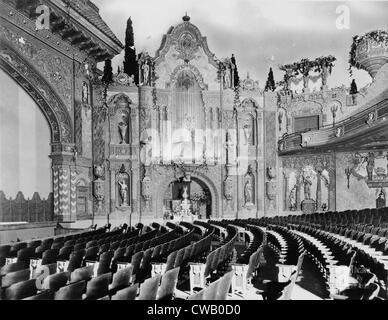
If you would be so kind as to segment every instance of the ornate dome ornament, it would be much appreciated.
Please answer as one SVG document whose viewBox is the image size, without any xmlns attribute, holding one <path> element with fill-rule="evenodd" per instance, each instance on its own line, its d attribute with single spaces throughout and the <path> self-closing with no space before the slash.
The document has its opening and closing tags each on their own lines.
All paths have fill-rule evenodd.
<svg viewBox="0 0 388 320">
<path fill-rule="evenodd" d="M 190 22 L 190 17 L 186 14 L 182 18 L 182 23 L 170 28 L 163 38 L 160 48 L 157 50 L 155 58 L 155 64 L 157 65 L 165 59 L 167 53 L 169 52 L 170 48 L 174 48 L 178 53 L 176 58 L 184 60 L 185 62 L 189 62 L 195 58 L 199 48 L 202 48 L 208 58 L 209 63 L 213 65 L 216 69 L 218 67 L 214 53 L 210 52 L 207 43 L 206 37 L 202 37 L 200 30 L 195 25 Z"/>
<path fill-rule="evenodd" d="M 177 50 L 180 54 L 177 58 L 182 58 L 183 60 L 188 61 L 192 60 L 194 57 L 194 55 L 197 50 L 199 46 L 197 41 L 195 38 L 195 36 L 188 32 L 184 32 L 180 37 L 178 40 L 178 44 L 176 48 Z"/>
<path fill-rule="evenodd" d="M 259 86 L 259 82 L 254 80 L 250 78 L 249 72 L 248 71 L 246 79 L 242 80 L 241 82 L 241 86 L 243 90 L 250 91 L 260 90 Z"/>
<path fill-rule="evenodd" d="M 121 72 L 117 74 L 114 77 L 114 81 L 116 84 L 128 86 L 136 86 L 134 82 L 134 80 L 133 76 L 130 76 L 123 72 L 124 71 L 119 71 Z"/>
<path fill-rule="evenodd" d="M 186 14 L 188 13 L 186 11 L 185 16 L 182 17 L 182 20 L 185 22 L 189 22 L 190 21 L 190 17 Z"/>
</svg>

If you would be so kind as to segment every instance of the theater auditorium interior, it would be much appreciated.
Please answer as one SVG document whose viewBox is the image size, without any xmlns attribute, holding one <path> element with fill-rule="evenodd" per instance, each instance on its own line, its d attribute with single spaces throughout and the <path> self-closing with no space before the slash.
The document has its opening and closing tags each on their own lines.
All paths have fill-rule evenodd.
<svg viewBox="0 0 388 320">
<path fill-rule="evenodd" d="M 0 300 L 380 300 L 386 300 L 388 292 L 388 209 L 386 201 L 388 189 L 388 32 L 386 25 L 377 30 L 372 26 L 341 45 L 341 55 L 350 58 L 344 64 L 332 54 L 317 57 L 316 50 L 276 63 L 264 70 L 244 70 L 239 55 L 230 53 L 221 58 L 211 51 L 213 36 L 204 36 L 194 13 L 177 16 L 173 26 L 164 30 L 155 53 L 136 48 L 137 30 L 131 18 L 121 24 L 124 32 L 119 39 L 103 17 L 108 16 L 91 0 L 0 0 Z M 331 78 L 339 68 L 348 64 L 353 71 L 368 80 L 358 88 L 354 78 L 344 78 L 341 86 L 331 86 Z M 255 72 L 265 75 L 266 82 L 255 80 Z M 330 53 L 330 48 L 321 47 L 322 53 Z"/>
</svg>

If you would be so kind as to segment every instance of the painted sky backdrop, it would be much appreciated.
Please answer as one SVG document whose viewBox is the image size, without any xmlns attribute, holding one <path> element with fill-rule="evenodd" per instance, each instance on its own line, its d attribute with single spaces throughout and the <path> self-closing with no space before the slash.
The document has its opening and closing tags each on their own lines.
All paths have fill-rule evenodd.
<svg viewBox="0 0 388 320">
<path fill-rule="evenodd" d="M 291 63 L 304 58 L 313 59 L 322 55 L 333 54 L 337 59 L 332 75 L 328 83 L 330 87 L 344 85 L 349 86 L 351 79 L 348 70 L 348 57 L 353 35 L 361 35 L 373 29 L 388 29 L 388 2 L 376 1 L 268 1 L 246 0 L 92 0 L 100 9 L 100 14 L 120 40 L 124 42 L 127 17 L 132 17 L 135 37 L 135 45 L 138 53 L 145 50 L 153 56 L 160 45 L 162 37 L 170 27 L 179 24 L 186 10 L 192 21 L 207 38 L 210 50 L 220 59 L 235 54 L 240 74 L 245 77 L 248 71 L 251 77 L 259 81 L 263 88 L 270 66 L 274 66 L 275 80 L 280 81 L 283 73 L 276 67 L 280 64 Z M 338 15 L 336 8 L 341 5 L 349 6 L 350 13 L 350 22 L 349 29 L 337 29 L 336 22 Z M 371 80 L 365 71 L 356 71 L 353 76 L 361 88 Z M 122 63 L 122 54 L 113 60 L 116 71 L 118 65 Z"/>
</svg>

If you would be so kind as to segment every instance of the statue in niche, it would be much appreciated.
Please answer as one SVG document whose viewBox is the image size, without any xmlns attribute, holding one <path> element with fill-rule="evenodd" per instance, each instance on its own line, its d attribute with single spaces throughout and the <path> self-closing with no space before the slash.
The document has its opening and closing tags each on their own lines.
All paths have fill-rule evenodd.
<svg viewBox="0 0 388 320">
<path fill-rule="evenodd" d="M 367 162 L 366 171 L 367 169 L 368 180 L 372 180 L 373 178 L 373 172 L 375 164 L 375 155 L 371 152 L 369 152 L 366 160 Z"/>
<path fill-rule="evenodd" d="M 231 86 L 231 73 L 229 68 L 227 68 L 224 73 L 224 88 L 231 88 L 232 84 Z"/>
<path fill-rule="evenodd" d="M 127 119 L 125 114 L 123 114 L 122 117 L 122 121 L 120 121 L 118 125 L 120 137 L 121 141 L 119 142 L 120 144 L 127 143 L 126 137 L 127 135 L 127 127 L 128 129 Z"/>
<path fill-rule="evenodd" d="M 252 183 L 251 178 L 249 178 L 246 183 L 244 188 L 245 204 L 252 204 L 253 202 L 253 187 Z"/>
<path fill-rule="evenodd" d="M 243 128 L 245 140 L 245 145 L 248 145 L 250 141 L 251 133 L 250 127 L 249 124 L 245 124 Z"/>
<path fill-rule="evenodd" d="M 303 176 L 304 190 L 304 196 L 305 200 L 310 200 L 311 198 L 311 189 L 312 181 L 310 176 L 305 176 L 304 178 Z"/>
<path fill-rule="evenodd" d="M 84 103 L 88 103 L 89 99 L 89 94 L 88 92 L 89 90 L 86 82 L 83 82 L 82 89 L 82 102 Z"/>
<path fill-rule="evenodd" d="M 296 190 L 297 186 L 295 185 L 290 192 L 289 197 L 289 203 L 290 209 L 291 211 L 295 211 L 297 207 L 296 194 Z"/>
<path fill-rule="evenodd" d="M 145 61 L 142 67 L 143 73 L 143 85 L 149 85 L 149 67 L 147 63 L 147 61 Z"/>
<path fill-rule="evenodd" d="M 119 190 L 120 196 L 122 201 L 121 202 L 120 206 L 128 205 L 127 204 L 128 186 L 125 178 L 120 178 L 122 179 L 118 180 Z"/>
</svg>

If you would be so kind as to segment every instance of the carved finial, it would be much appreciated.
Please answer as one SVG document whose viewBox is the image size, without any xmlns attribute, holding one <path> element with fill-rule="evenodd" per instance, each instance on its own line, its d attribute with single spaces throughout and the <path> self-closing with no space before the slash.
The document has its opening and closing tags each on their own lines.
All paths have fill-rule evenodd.
<svg viewBox="0 0 388 320">
<path fill-rule="evenodd" d="M 182 17 L 183 21 L 186 22 L 190 21 L 190 17 L 187 15 L 187 11 L 186 10 L 185 16 Z"/>
</svg>

